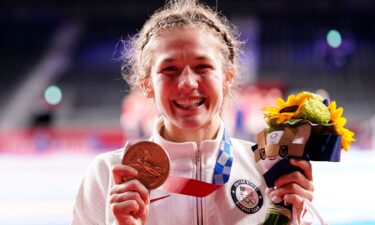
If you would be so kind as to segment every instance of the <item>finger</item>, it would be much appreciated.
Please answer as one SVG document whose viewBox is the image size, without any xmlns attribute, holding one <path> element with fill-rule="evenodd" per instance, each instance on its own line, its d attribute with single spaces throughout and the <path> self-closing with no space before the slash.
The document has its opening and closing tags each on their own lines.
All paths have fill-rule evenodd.
<svg viewBox="0 0 375 225">
<path fill-rule="evenodd" d="M 138 171 L 135 169 L 129 166 L 125 165 L 116 165 L 112 167 L 112 174 L 114 178 L 114 180 L 116 184 L 120 184 L 127 180 L 135 178 L 138 174 Z"/>
<path fill-rule="evenodd" d="M 140 208 L 136 200 L 129 200 L 124 202 L 119 202 L 111 204 L 112 211 L 113 213 L 116 217 L 120 217 L 132 214 L 132 215 L 137 214 Z"/>
<path fill-rule="evenodd" d="M 139 213 L 141 214 L 145 211 L 146 205 L 142 198 L 141 197 L 138 192 L 130 191 L 131 192 L 127 192 L 120 194 L 115 194 L 111 195 L 110 200 L 110 204 L 118 203 L 127 201 L 134 200 L 136 201 L 139 207 Z"/>
<path fill-rule="evenodd" d="M 275 189 L 273 188 L 269 188 L 267 187 L 265 191 L 266 194 L 269 195 L 270 195 L 270 193 Z"/>
<path fill-rule="evenodd" d="M 286 185 L 281 188 L 277 188 L 271 192 L 271 199 L 278 199 L 283 198 L 287 195 L 294 194 L 292 195 L 297 195 L 302 198 L 308 199 L 308 200 L 312 201 L 313 197 L 313 192 L 309 190 L 307 190 L 295 183 L 291 183 L 287 185 Z"/>
<path fill-rule="evenodd" d="M 132 215 L 120 215 L 122 216 L 114 219 L 116 219 L 116 223 L 113 224 L 120 225 L 130 225 L 128 224 L 134 225 L 141 224 L 137 221 L 139 220 Z"/>
<path fill-rule="evenodd" d="M 297 212 L 301 212 L 304 208 L 304 204 L 303 203 L 304 199 L 300 196 L 295 194 L 286 194 L 283 199 L 285 205 L 293 205 L 297 211 Z"/>
<path fill-rule="evenodd" d="M 141 183 L 138 180 L 134 179 L 132 180 L 130 180 L 122 184 L 116 185 L 113 186 L 110 192 L 110 195 L 116 194 L 120 194 L 131 191 L 137 192 L 145 203 L 145 204 L 149 204 L 149 190 Z"/>
<path fill-rule="evenodd" d="M 297 217 L 295 219 L 297 223 L 295 224 L 301 224 L 302 218 L 306 211 L 303 198 L 297 195 L 292 194 L 288 194 L 284 196 L 284 205 L 293 205 L 293 217 Z"/>
<path fill-rule="evenodd" d="M 111 195 L 110 200 L 111 205 L 112 203 L 121 202 L 129 200 L 135 200 L 140 204 L 144 204 L 144 202 L 139 193 L 134 191 L 131 191 L 127 192 L 119 194 L 115 193 Z"/>
<path fill-rule="evenodd" d="M 290 173 L 279 177 L 275 182 L 275 186 L 279 188 L 292 183 L 295 183 L 299 185 L 305 189 L 310 191 L 314 191 L 314 189 L 313 182 L 310 180 L 300 172 L 299 171 L 295 171 L 295 172 Z"/>
<path fill-rule="evenodd" d="M 298 159 L 292 158 L 294 159 L 290 159 L 290 163 L 294 166 L 298 167 L 298 168 L 302 169 L 303 173 L 309 180 L 313 180 L 312 169 L 311 163 L 303 159 Z"/>
</svg>

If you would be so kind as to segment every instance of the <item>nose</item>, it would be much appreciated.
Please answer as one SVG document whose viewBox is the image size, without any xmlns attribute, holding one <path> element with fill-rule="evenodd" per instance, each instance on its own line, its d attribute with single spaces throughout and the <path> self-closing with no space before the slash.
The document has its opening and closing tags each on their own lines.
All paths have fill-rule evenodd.
<svg viewBox="0 0 375 225">
<path fill-rule="evenodd" d="M 186 66 L 179 76 L 179 80 L 178 87 L 180 90 L 187 91 L 195 90 L 198 86 L 197 78 L 197 74 L 194 73 L 190 68 L 191 67 Z"/>
</svg>

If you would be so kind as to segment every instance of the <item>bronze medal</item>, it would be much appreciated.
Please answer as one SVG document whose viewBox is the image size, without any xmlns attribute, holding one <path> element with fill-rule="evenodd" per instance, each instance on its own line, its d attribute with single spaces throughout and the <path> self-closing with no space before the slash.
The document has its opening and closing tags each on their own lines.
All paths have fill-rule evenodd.
<svg viewBox="0 0 375 225">
<path fill-rule="evenodd" d="M 150 190 L 155 189 L 163 184 L 167 178 L 169 174 L 170 168 L 170 162 L 169 157 L 166 151 L 159 145 L 153 142 L 147 141 L 141 141 L 130 146 L 126 152 L 122 160 L 122 164 L 130 166 L 134 168 L 138 171 L 137 179 L 147 188 Z"/>
</svg>

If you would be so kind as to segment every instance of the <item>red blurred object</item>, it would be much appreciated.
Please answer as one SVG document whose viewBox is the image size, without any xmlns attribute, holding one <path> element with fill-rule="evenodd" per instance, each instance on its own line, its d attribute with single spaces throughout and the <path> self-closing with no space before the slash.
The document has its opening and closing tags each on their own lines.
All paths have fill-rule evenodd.
<svg viewBox="0 0 375 225">
<path fill-rule="evenodd" d="M 113 149 L 121 148 L 124 144 L 126 139 L 120 129 L 92 128 L 32 128 L 27 129 L 20 129 L 8 131 L 0 131 L 0 153 L 48 153 L 61 151 L 78 152 L 93 152 L 115 150 Z"/>
</svg>

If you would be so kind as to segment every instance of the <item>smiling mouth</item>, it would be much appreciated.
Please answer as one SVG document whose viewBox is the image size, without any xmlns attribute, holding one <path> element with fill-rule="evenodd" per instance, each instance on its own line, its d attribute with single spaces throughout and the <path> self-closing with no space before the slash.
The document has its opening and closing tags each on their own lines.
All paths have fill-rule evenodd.
<svg viewBox="0 0 375 225">
<path fill-rule="evenodd" d="M 175 105 L 180 108 L 185 109 L 192 109 L 200 106 L 205 103 L 205 98 L 198 98 L 194 99 L 190 99 L 178 100 L 173 101 L 174 105 Z"/>
</svg>

